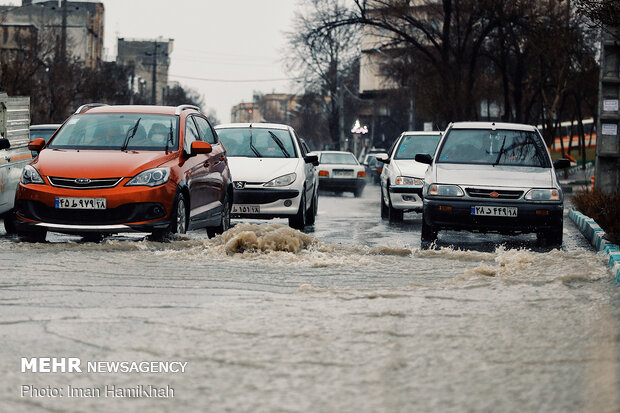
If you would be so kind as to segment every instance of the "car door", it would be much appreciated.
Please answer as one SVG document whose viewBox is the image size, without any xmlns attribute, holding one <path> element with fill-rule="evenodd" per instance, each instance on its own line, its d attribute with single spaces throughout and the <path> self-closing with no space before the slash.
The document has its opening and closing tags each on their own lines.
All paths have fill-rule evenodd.
<svg viewBox="0 0 620 413">
<path fill-rule="evenodd" d="M 220 206 L 225 192 L 226 176 L 225 172 L 227 167 L 226 158 L 226 154 L 224 149 L 217 139 L 217 136 L 207 119 L 201 116 L 196 115 L 194 119 L 196 123 L 201 140 L 210 143 L 213 149 L 209 156 L 206 179 L 205 180 L 207 204 L 209 210 Z"/>
<path fill-rule="evenodd" d="M 198 130 L 194 121 L 194 116 L 188 115 L 185 120 L 184 135 L 184 144 L 185 160 L 186 180 L 190 195 L 189 206 L 190 204 L 190 228 L 195 227 L 199 221 L 206 218 L 207 206 L 209 200 L 208 191 L 206 183 L 208 174 L 209 162 L 209 154 L 198 154 L 194 156 L 189 156 L 192 142 L 201 140 Z"/>
<path fill-rule="evenodd" d="M 300 151 L 301 161 L 304 162 L 304 174 L 306 193 L 306 198 L 307 206 L 311 205 L 311 201 L 314 193 L 316 181 L 315 176 L 316 174 L 314 165 L 311 163 L 305 163 L 304 157 L 308 154 L 308 149 L 293 130 L 293 135 L 296 141 Z"/>
</svg>

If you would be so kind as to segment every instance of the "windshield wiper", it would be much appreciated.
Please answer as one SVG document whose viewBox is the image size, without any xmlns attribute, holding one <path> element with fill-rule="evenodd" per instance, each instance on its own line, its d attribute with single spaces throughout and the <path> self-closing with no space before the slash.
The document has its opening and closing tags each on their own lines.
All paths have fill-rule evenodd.
<svg viewBox="0 0 620 413">
<path fill-rule="evenodd" d="M 505 142 L 506 140 L 506 136 L 504 136 L 503 139 L 503 141 L 499 151 L 498 156 L 496 160 L 492 165 L 493 166 L 495 166 L 499 164 L 500 159 L 503 154 Z"/>
<path fill-rule="evenodd" d="M 129 140 L 134 137 L 137 131 L 137 129 L 141 120 L 141 118 L 139 118 L 136 122 L 134 126 L 128 130 L 123 144 L 121 148 L 121 151 L 126 151 L 127 148 L 129 143 Z"/>
<path fill-rule="evenodd" d="M 252 131 L 250 131 L 250 149 L 255 153 L 258 158 L 262 157 L 262 156 L 258 150 L 254 147 L 253 142 L 253 138 Z"/>
<path fill-rule="evenodd" d="M 276 143 L 279 147 L 285 156 L 286 158 L 290 158 L 290 154 L 288 153 L 280 139 L 271 131 L 268 131 L 268 132 L 272 138 Z"/>
</svg>

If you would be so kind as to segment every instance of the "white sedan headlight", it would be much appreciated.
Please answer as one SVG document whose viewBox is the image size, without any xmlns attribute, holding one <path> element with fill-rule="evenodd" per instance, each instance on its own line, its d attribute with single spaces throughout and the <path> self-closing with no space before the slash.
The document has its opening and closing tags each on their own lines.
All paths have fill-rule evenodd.
<svg viewBox="0 0 620 413">
<path fill-rule="evenodd" d="M 424 180 L 419 178 L 408 177 L 404 176 L 398 176 L 395 181 L 395 186 L 421 186 L 424 184 Z"/>
<path fill-rule="evenodd" d="M 428 196 L 453 197 L 464 197 L 464 192 L 460 187 L 456 185 L 449 185 L 433 184 L 429 186 L 428 192 Z"/>
<path fill-rule="evenodd" d="M 152 187 L 161 185 L 165 183 L 169 180 L 170 174 L 170 167 L 161 167 L 147 170 L 140 173 L 131 179 L 125 186 L 147 186 Z"/>
<path fill-rule="evenodd" d="M 30 165 L 26 165 L 22 170 L 21 181 L 22 184 L 29 184 L 33 183 L 38 184 L 45 184 L 41 176 L 38 172 L 34 167 Z"/>
<path fill-rule="evenodd" d="M 524 199 L 531 201 L 561 201 L 561 196 L 559 189 L 532 189 L 526 193 Z"/>
<path fill-rule="evenodd" d="M 287 186 L 291 184 L 295 181 L 297 176 L 296 173 L 291 173 L 276 178 L 268 182 L 263 185 L 265 187 L 278 187 Z"/>
</svg>

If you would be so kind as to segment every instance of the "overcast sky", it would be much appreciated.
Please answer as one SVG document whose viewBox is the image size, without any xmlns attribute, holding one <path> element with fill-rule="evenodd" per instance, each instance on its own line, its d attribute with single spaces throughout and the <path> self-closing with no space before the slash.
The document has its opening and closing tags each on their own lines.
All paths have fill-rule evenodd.
<svg viewBox="0 0 620 413">
<path fill-rule="evenodd" d="M 253 92 L 288 92 L 292 90 L 291 81 L 249 82 L 239 82 L 243 80 L 262 79 L 282 79 L 290 76 L 283 71 L 281 60 L 281 51 L 285 43 L 283 32 L 290 29 L 297 0 L 103 0 L 105 11 L 105 34 L 104 45 L 107 59 L 115 59 L 117 37 L 149 39 L 159 37 L 175 39 L 168 79 L 178 81 L 184 86 L 196 89 L 204 98 L 204 110 L 215 109 L 221 122 L 230 122 L 230 108 L 242 101 L 251 101 Z M 237 82 L 206 81 L 187 78 L 233 80 Z M 0 4 L 21 5 L 19 0 L 0 2 Z"/>
</svg>

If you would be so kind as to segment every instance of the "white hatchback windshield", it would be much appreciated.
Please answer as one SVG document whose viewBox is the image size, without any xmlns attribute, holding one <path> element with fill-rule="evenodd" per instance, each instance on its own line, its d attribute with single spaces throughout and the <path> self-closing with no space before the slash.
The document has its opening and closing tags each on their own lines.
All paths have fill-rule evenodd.
<svg viewBox="0 0 620 413">
<path fill-rule="evenodd" d="M 476 129 L 452 129 L 445 138 L 437 157 L 437 163 L 483 164 L 488 165 L 504 165 L 538 167 L 550 167 L 544 144 L 537 133 L 528 131 Z"/>
<path fill-rule="evenodd" d="M 58 149 L 133 150 L 178 150 L 177 127 L 177 120 L 176 116 L 138 113 L 110 113 L 108 114 L 87 114 L 75 115 L 68 120 L 59 131 L 47 148 Z"/>
<path fill-rule="evenodd" d="M 290 134 L 287 130 L 260 128 L 226 128 L 217 130 L 218 136 L 225 147 L 227 152 L 227 156 L 277 158 L 282 158 L 297 157 L 294 145 Z"/>
</svg>

